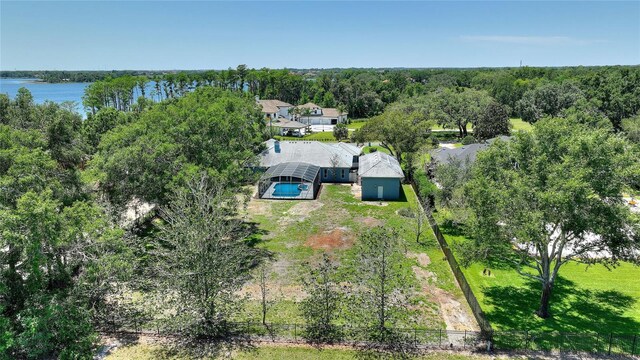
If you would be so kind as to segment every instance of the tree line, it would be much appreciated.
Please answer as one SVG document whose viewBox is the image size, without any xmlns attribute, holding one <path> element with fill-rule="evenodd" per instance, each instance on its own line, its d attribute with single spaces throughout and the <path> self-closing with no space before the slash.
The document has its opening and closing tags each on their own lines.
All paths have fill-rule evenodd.
<svg viewBox="0 0 640 360">
<path fill-rule="evenodd" d="M 118 107 L 118 102 L 112 100 L 125 94 L 125 102 L 135 101 L 140 96 L 159 101 L 163 99 L 178 97 L 198 87 L 209 86 L 228 90 L 244 92 L 265 99 L 278 99 L 296 105 L 311 101 L 323 107 L 344 106 L 351 118 L 368 118 L 382 113 L 386 106 L 401 99 L 430 93 L 440 89 L 450 89 L 458 92 L 462 89 L 471 89 L 485 92 L 503 106 L 511 117 L 521 117 L 527 121 L 535 121 L 545 114 L 550 115 L 578 103 L 586 107 L 592 107 L 610 119 L 616 129 L 620 129 L 621 120 L 637 113 L 640 106 L 640 66 L 542 68 L 464 69 L 336 69 L 322 70 L 252 69 L 240 64 L 236 69 L 203 71 L 175 72 L 159 74 L 126 74 L 122 76 L 136 79 L 117 81 L 118 75 L 95 79 L 100 82 L 87 88 L 87 98 L 84 102 L 85 107 L 94 111 L 102 107 Z M 129 95 L 137 88 L 141 89 L 132 100 Z M 144 89 L 149 89 L 145 95 Z"/>
</svg>

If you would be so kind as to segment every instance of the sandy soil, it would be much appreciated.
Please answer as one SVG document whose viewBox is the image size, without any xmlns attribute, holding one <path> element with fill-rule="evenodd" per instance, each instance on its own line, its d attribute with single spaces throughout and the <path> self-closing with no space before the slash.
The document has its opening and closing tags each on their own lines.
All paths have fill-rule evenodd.
<svg viewBox="0 0 640 360">
<path fill-rule="evenodd" d="M 421 267 L 429 264 L 430 260 L 427 254 L 422 253 L 408 255 L 417 259 L 420 266 L 413 266 L 412 269 L 416 277 L 420 283 L 423 291 L 428 298 L 439 304 L 440 313 L 445 322 L 447 330 L 480 330 L 469 310 L 462 304 L 451 294 L 433 285 L 434 280 L 437 278 L 435 274 Z"/>
<path fill-rule="evenodd" d="M 355 241 L 355 237 L 351 231 L 347 227 L 342 227 L 320 233 L 309 237 L 305 243 L 305 245 L 316 250 L 323 250 L 346 249 L 351 248 Z"/>
</svg>

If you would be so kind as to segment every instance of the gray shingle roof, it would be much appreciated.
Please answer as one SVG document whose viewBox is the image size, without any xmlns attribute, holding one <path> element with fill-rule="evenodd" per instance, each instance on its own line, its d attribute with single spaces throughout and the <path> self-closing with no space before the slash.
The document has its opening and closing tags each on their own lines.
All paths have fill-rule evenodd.
<svg viewBox="0 0 640 360">
<path fill-rule="evenodd" d="M 504 141 L 508 141 L 512 138 L 508 136 L 501 136 L 499 137 L 490 139 L 483 143 L 479 143 L 467 145 L 457 148 L 452 149 L 448 148 L 442 148 L 434 150 L 431 155 L 432 156 L 432 160 L 441 163 L 449 163 L 453 159 L 459 160 L 464 162 L 467 161 L 474 162 L 479 152 L 485 149 L 498 139 Z"/>
<path fill-rule="evenodd" d="M 365 178 L 404 178 L 403 172 L 396 158 L 385 153 L 378 151 L 360 157 L 358 175 Z"/>
<path fill-rule="evenodd" d="M 349 168 L 353 167 L 353 158 L 361 153 L 361 149 L 353 144 L 343 143 L 326 143 L 315 141 L 279 141 L 280 152 L 275 152 L 275 146 L 276 140 L 272 139 L 265 142 L 267 149 L 260 154 L 260 166 L 265 167 L 271 167 L 281 163 L 292 162 L 303 162 L 322 167 L 327 168 L 333 167 L 332 159 L 336 158 L 337 162 L 336 167 Z"/>
</svg>

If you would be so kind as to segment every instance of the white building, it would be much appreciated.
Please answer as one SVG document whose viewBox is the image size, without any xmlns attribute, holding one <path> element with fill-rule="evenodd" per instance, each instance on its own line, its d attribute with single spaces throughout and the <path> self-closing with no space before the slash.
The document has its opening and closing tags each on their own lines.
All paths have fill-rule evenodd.
<svg viewBox="0 0 640 360">
<path fill-rule="evenodd" d="M 311 102 L 298 106 L 294 106 L 288 103 L 278 100 L 262 100 L 256 99 L 257 103 L 262 107 L 262 111 L 268 124 L 278 121 L 290 120 L 294 120 L 307 125 L 333 125 L 347 122 L 347 112 L 340 113 L 337 108 L 323 108 Z M 291 114 L 293 107 L 295 115 Z"/>
<path fill-rule="evenodd" d="M 290 104 L 279 100 L 262 100 L 256 99 L 257 103 L 262 107 L 262 112 L 268 120 L 275 120 L 279 118 L 284 118 L 290 120 L 289 110 L 294 106 Z"/>
<path fill-rule="evenodd" d="M 345 112 L 340 113 L 337 108 L 323 108 L 313 103 L 309 102 L 305 104 L 297 106 L 297 120 L 308 125 L 334 125 L 340 123 L 347 123 L 347 113 Z M 310 112 L 305 116 L 305 109 L 309 109 Z"/>
</svg>

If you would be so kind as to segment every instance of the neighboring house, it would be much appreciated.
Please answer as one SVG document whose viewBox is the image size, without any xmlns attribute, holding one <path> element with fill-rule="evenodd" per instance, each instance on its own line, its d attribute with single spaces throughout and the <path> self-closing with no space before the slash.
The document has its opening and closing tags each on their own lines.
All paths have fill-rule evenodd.
<svg viewBox="0 0 640 360">
<path fill-rule="evenodd" d="M 287 120 L 290 120 L 289 110 L 294 106 L 290 104 L 279 100 L 261 100 L 256 98 L 257 103 L 261 106 L 263 115 L 267 121 L 273 121 L 279 118 L 283 118 Z"/>
<path fill-rule="evenodd" d="M 463 166 L 470 163 L 473 163 L 477 157 L 477 154 L 488 147 L 495 141 L 499 139 L 503 141 L 508 141 L 512 138 L 508 136 L 501 136 L 496 138 L 490 139 L 482 143 L 471 144 L 462 146 L 458 148 L 439 148 L 431 152 L 431 162 L 429 168 L 429 172 L 432 178 L 436 166 L 439 164 L 448 164 L 453 161 L 457 161 Z"/>
<path fill-rule="evenodd" d="M 333 182 L 342 183 L 355 182 L 359 159 L 362 149 L 352 144 L 344 143 L 326 143 L 315 141 L 280 141 L 271 139 L 265 142 L 267 148 L 260 156 L 260 167 L 265 168 L 269 168 L 282 163 L 302 162 L 314 165 L 320 167 L 320 182 Z"/>
<path fill-rule="evenodd" d="M 334 125 L 340 123 L 347 123 L 347 112 L 340 113 L 336 108 L 323 108 L 313 103 L 309 102 L 295 107 L 298 109 L 297 120 L 308 125 Z M 310 110 L 309 115 L 304 115 L 305 108 Z"/>
<path fill-rule="evenodd" d="M 362 200 L 399 200 L 401 192 L 401 181 L 405 177 L 399 163 L 396 158 L 385 153 L 378 151 L 360 157 L 358 175 L 360 181 L 361 187 Z"/>
</svg>

